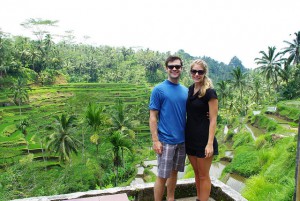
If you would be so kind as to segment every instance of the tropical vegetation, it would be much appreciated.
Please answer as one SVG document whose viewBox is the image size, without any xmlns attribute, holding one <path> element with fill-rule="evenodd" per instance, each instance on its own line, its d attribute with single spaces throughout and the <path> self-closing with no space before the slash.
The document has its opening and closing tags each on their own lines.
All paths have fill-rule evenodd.
<svg viewBox="0 0 300 201">
<path fill-rule="evenodd" d="M 150 134 L 148 126 L 148 103 L 151 87 L 165 79 L 164 60 L 171 52 L 159 52 L 148 49 L 102 46 L 95 46 L 88 43 L 76 43 L 72 31 L 58 37 L 47 29 L 55 26 L 59 21 L 37 19 L 28 19 L 21 25 L 31 31 L 35 38 L 11 35 L 0 30 L 0 200 L 5 200 L 36 196 L 61 194 L 87 190 L 129 185 L 136 175 L 136 165 L 141 164 L 148 159 L 154 159 Z M 209 76 L 213 79 L 218 94 L 220 106 L 218 120 L 217 138 L 220 142 L 220 156 L 214 160 L 221 160 L 226 150 L 230 149 L 235 153 L 231 163 L 225 168 L 224 173 L 235 173 L 247 178 L 246 187 L 242 194 L 249 200 L 286 200 L 292 198 L 293 194 L 296 150 L 297 146 L 296 129 L 300 114 L 300 76 L 299 53 L 300 32 L 298 30 L 293 41 L 282 41 L 288 46 L 280 51 L 271 46 L 259 52 L 256 59 L 258 67 L 254 69 L 247 69 L 235 55 L 228 64 L 223 63 L 206 56 L 192 56 L 181 49 L 174 53 L 183 59 L 184 67 L 182 83 L 187 86 L 192 82 L 189 75 L 189 63 L 194 59 L 201 58 L 209 64 Z M 254 139 L 244 125 L 250 125 L 262 130 L 262 134 Z M 275 120 L 278 116 L 288 121 L 288 126 L 284 126 Z M 145 174 L 150 175 L 144 179 L 151 182 L 154 177 L 147 168 Z M 269 106 L 276 107 L 270 116 Z M 225 126 L 229 128 L 228 135 L 223 133 Z M 193 176 L 188 170 L 187 175 Z"/>
</svg>

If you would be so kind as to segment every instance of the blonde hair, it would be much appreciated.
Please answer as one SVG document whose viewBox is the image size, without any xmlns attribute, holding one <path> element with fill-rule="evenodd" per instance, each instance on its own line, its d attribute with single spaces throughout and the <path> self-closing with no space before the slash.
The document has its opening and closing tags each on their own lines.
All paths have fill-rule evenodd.
<svg viewBox="0 0 300 201">
<path fill-rule="evenodd" d="M 207 63 L 203 60 L 199 59 L 195 60 L 191 63 L 191 67 L 190 70 L 192 70 L 195 65 L 200 65 L 203 69 L 205 71 L 203 79 L 202 86 L 200 90 L 200 92 L 198 96 L 200 98 L 204 96 L 205 96 L 206 92 L 207 89 L 209 88 L 213 88 L 213 84 L 211 80 L 208 76 L 208 67 Z"/>
</svg>

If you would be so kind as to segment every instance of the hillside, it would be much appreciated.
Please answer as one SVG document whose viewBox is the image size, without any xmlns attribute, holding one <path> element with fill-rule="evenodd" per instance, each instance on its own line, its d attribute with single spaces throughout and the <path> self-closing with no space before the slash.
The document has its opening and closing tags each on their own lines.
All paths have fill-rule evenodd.
<svg viewBox="0 0 300 201">
<path fill-rule="evenodd" d="M 133 164 L 138 163 L 145 157 L 143 148 L 151 146 L 148 124 L 148 112 L 146 104 L 149 97 L 149 90 L 147 86 L 128 84 L 66 84 L 49 87 L 33 88 L 29 93 L 29 102 L 25 105 L 19 107 L 13 104 L 10 93 L 2 93 L 0 99 L 1 104 L 0 111 L 0 161 L 1 183 L 3 187 L 0 191 L 0 199 L 10 199 L 14 198 L 41 195 L 58 194 L 79 191 L 86 189 L 95 189 L 97 185 L 101 188 L 112 185 L 116 182 L 113 161 L 114 155 L 111 144 L 108 140 L 112 134 L 106 125 L 102 127 L 99 131 L 100 140 L 97 149 L 92 138 L 93 132 L 89 127 L 85 119 L 87 107 L 89 103 L 94 103 L 106 109 L 102 111 L 107 121 L 107 125 L 113 127 L 112 123 L 110 119 L 116 111 L 112 108 L 116 105 L 116 100 L 120 100 L 124 102 L 124 118 L 131 121 L 140 122 L 133 130 L 135 137 L 131 139 L 133 144 L 132 155 L 128 153 L 124 156 L 127 162 L 126 166 L 120 166 L 118 183 L 127 182 L 135 171 Z M 52 134 L 57 132 L 56 127 L 57 123 L 54 117 L 62 114 L 71 115 L 75 115 L 77 120 L 73 127 L 72 131 L 75 138 L 85 145 L 78 150 L 78 157 L 73 153 L 69 162 L 60 161 L 60 155 L 47 151 L 46 146 Z M 65 181 L 71 179 L 66 175 L 72 174 L 76 174 L 77 171 L 78 176 L 71 181 Z M 70 182 L 64 187 L 60 187 L 60 182 Z M 22 127 L 18 127 L 23 121 L 28 122 Z M 11 182 L 16 182 L 20 184 L 9 186 Z M 49 179 L 45 174 L 50 175 L 54 178 Z M 56 180 L 60 177 L 66 178 L 59 181 Z M 96 171 L 102 171 L 100 175 Z M 54 186 L 52 182 L 58 182 Z M 9 177 L 16 174 L 14 178 Z M 79 170 L 83 174 L 78 174 Z M 124 122 L 123 127 L 127 126 Z M 96 169 L 91 170 L 92 166 Z M 34 171 L 34 179 L 32 174 Z M 40 189 L 44 189 L 43 193 Z M 85 182 L 82 177 L 85 177 Z"/>
</svg>

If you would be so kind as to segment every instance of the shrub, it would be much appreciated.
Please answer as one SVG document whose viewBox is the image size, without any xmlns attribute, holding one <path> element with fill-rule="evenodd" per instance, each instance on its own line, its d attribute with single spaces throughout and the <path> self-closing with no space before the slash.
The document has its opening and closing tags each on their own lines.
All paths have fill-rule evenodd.
<svg viewBox="0 0 300 201">
<path fill-rule="evenodd" d="M 260 128 L 267 129 L 267 131 L 272 131 L 276 130 L 278 126 L 277 122 L 263 115 L 254 115 L 256 116 L 252 116 L 251 121 L 252 124 L 254 124 Z"/>
<path fill-rule="evenodd" d="M 146 168 L 144 170 L 144 177 L 143 178 L 145 182 L 154 182 L 156 178 L 156 176 L 150 169 Z"/>
<path fill-rule="evenodd" d="M 236 147 L 249 144 L 250 142 L 253 143 L 254 141 L 250 133 L 246 132 L 241 132 L 236 134 L 235 134 L 233 138 L 234 141 L 233 148 L 237 148 Z"/>
<path fill-rule="evenodd" d="M 265 136 L 260 136 L 256 139 L 255 144 L 256 149 L 260 149 L 266 145 L 267 141 L 265 140 Z"/>
<path fill-rule="evenodd" d="M 248 147 L 241 147 L 237 148 L 235 153 L 236 153 L 233 160 L 232 161 L 224 170 L 226 172 L 236 173 L 245 177 L 249 177 L 256 174 L 260 171 L 259 159 L 255 150 L 254 147 L 246 146 Z"/>
<path fill-rule="evenodd" d="M 277 105 L 279 112 L 280 115 L 286 117 L 286 118 L 291 120 L 295 122 L 297 122 L 299 121 L 300 113 L 300 101 L 296 101 L 292 102 L 283 101 L 277 104 Z"/>
<path fill-rule="evenodd" d="M 16 126 L 17 125 L 12 124 L 14 125 L 10 125 L 5 128 L 2 133 L 3 135 L 8 137 L 9 136 L 18 130 Z"/>
</svg>

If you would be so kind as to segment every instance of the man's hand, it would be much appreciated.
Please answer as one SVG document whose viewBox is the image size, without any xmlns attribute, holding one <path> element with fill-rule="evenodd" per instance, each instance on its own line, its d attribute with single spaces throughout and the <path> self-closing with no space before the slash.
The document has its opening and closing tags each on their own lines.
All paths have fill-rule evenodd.
<svg viewBox="0 0 300 201">
<path fill-rule="evenodd" d="M 153 149 L 157 154 L 161 154 L 163 150 L 163 147 L 161 142 L 160 141 L 156 141 L 154 142 L 153 143 Z"/>
</svg>

